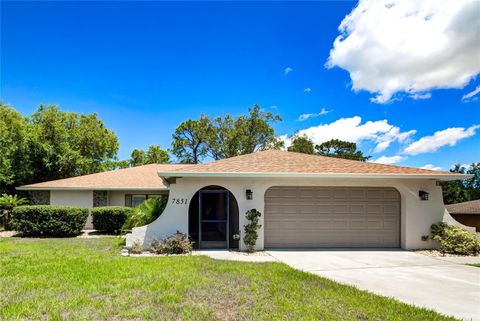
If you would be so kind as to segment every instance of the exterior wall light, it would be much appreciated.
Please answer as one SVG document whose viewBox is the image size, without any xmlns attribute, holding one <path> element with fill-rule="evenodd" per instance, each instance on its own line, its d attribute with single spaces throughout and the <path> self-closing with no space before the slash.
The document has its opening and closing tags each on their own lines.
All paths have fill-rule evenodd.
<svg viewBox="0 0 480 321">
<path fill-rule="evenodd" d="M 419 195 L 420 199 L 424 201 L 429 200 L 429 193 L 421 190 L 420 192 L 419 190 Z"/>
<path fill-rule="evenodd" d="M 246 192 L 246 199 L 249 200 L 253 200 L 253 191 L 249 189 L 247 189 Z"/>
</svg>

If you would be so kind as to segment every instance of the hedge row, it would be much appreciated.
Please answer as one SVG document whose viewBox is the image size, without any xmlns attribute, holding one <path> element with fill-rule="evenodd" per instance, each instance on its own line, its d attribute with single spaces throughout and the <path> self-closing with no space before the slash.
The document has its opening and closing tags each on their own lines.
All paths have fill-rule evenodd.
<svg viewBox="0 0 480 321">
<path fill-rule="evenodd" d="M 21 231 L 24 236 L 33 236 L 66 237 L 79 235 L 85 224 L 88 216 L 88 209 L 77 207 L 45 205 L 35 205 L 31 206 L 21 206 L 14 208 L 12 215 L 11 225 L 14 230 Z"/>
<path fill-rule="evenodd" d="M 96 207 L 91 210 L 92 220 L 93 225 L 95 229 L 111 233 L 119 233 L 122 229 L 122 227 L 129 216 L 133 215 L 133 208 L 128 207 L 116 206 L 106 206 L 104 207 Z"/>
</svg>

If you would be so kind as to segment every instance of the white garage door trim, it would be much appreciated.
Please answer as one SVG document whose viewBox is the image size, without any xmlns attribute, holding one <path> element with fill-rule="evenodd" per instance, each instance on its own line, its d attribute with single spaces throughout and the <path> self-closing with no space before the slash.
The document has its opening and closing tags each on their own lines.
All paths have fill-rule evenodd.
<svg viewBox="0 0 480 321">
<path fill-rule="evenodd" d="M 400 205 L 400 193 L 395 188 L 387 187 L 330 187 L 276 186 L 268 189 L 265 194 L 264 238 L 266 248 L 302 248 L 325 247 L 400 247 L 401 210 Z"/>
</svg>

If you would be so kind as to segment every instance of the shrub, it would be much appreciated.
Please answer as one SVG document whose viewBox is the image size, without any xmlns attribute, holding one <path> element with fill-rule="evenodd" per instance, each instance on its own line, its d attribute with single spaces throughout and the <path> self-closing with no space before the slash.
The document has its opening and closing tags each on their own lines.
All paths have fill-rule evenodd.
<svg viewBox="0 0 480 321">
<path fill-rule="evenodd" d="M 133 214 L 133 209 L 129 207 L 115 206 L 107 206 L 103 207 L 96 207 L 91 210 L 92 218 L 92 222 L 95 229 L 111 233 L 119 233 L 128 217 L 128 216 Z"/>
<path fill-rule="evenodd" d="M 160 241 L 153 241 L 151 245 L 151 251 L 157 254 L 186 254 L 192 252 L 192 243 L 187 235 L 177 231 L 176 233 L 167 237 Z"/>
<path fill-rule="evenodd" d="M 24 236 L 40 236 L 63 237 L 67 237 L 79 235 L 85 224 L 88 216 L 88 209 L 77 207 L 43 205 L 36 205 L 32 206 L 20 206 L 13 209 L 11 224 L 12 228 L 23 233 Z"/>
<path fill-rule="evenodd" d="M 257 239 L 258 239 L 258 235 L 257 230 L 262 226 L 258 224 L 258 223 L 261 213 L 255 209 L 252 209 L 248 211 L 247 210 L 246 217 L 249 222 L 247 225 L 244 225 L 245 234 L 244 238 L 244 242 L 247 247 L 247 251 L 250 252 L 254 252 Z"/>
<path fill-rule="evenodd" d="M 439 248 L 440 252 L 444 253 L 466 255 L 476 255 L 480 253 L 480 241 L 475 234 L 456 226 L 449 225 L 443 222 L 431 225 L 432 239 L 439 242 Z"/>
<path fill-rule="evenodd" d="M 165 197 L 154 197 L 146 200 L 137 207 L 138 208 L 133 209 L 133 213 L 127 219 L 122 229 L 126 230 L 130 230 L 134 227 L 146 225 L 156 220 L 162 213 L 166 206 L 168 199 Z"/>
<path fill-rule="evenodd" d="M 25 198 L 20 198 L 16 195 L 1 194 L 0 199 L 0 224 L 2 224 L 5 230 L 10 230 L 10 222 L 13 210 L 15 207 L 28 204 L 28 200 Z"/>
<path fill-rule="evenodd" d="M 134 241 L 132 245 L 129 252 L 133 254 L 141 254 L 143 252 L 143 248 L 142 244 L 138 241 Z"/>
</svg>

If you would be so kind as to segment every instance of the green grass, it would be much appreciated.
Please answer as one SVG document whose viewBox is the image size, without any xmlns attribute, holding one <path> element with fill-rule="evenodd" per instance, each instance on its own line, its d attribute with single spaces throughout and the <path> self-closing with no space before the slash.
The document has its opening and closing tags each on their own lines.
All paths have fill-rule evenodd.
<svg viewBox="0 0 480 321">
<path fill-rule="evenodd" d="M 0 239 L 0 320 L 210 320 L 439 320 L 454 320 L 431 311 L 404 304 L 306 273 L 301 272 L 279 263 L 243 263 L 227 261 L 218 261 L 201 256 L 167 257 L 121 257 L 119 239 L 112 237 L 96 239 Z"/>
<path fill-rule="evenodd" d="M 480 263 L 476 263 L 472 264 L 466 264 L 468 265 L 476 267 L 480 267 Z"/>
</svg>

